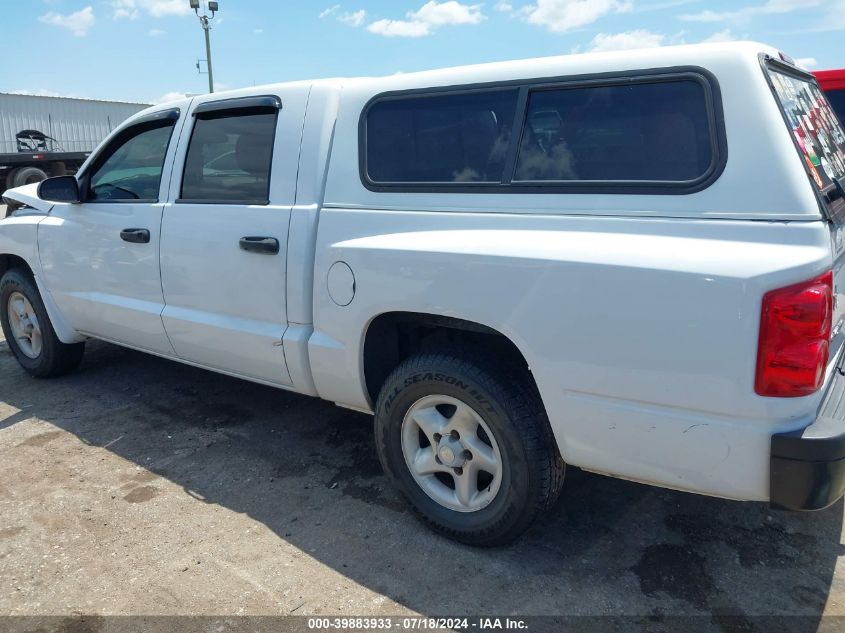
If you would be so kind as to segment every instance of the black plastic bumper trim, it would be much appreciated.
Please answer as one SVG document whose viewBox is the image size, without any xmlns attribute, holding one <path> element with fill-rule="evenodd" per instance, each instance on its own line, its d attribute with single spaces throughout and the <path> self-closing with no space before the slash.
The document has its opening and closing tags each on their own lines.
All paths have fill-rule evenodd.
<svg viewBox="0 0 845 633">
<path fill-rule="evenodd" d="M 791 510 L 818 510 L 833 504 L 845 493 L 845 375 L 837 368 L 819 409 L 816 421 L 804 429 L 773 435 L 771 441 L 770 484 L 770 503 L 775 508 Z"/>
</svg>

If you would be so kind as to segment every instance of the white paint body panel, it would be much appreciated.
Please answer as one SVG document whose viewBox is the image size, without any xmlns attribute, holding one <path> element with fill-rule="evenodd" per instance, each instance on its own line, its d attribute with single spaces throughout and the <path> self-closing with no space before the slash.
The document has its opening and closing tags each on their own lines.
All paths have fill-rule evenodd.
<svg viewBox="0 0 845 633">
<path fill-rule="evenodd" d="M 50 288 L 56 304 L 73 328 L 88 335 L 104 338 L 159 353 L 172 352 L 160 316 L 164 304 L 159 274 L 158 249 L 162 204 L 115 204 L 104 203 L 78 205 L 58 204 L 39 227 L 39 244 L 45 283 Z M 132 227 L 149 228 L 151 236 L 150 244 L 129 244 L 120 239 L 121 230 Z"/>
<path fill-rule="evenodd" d="M 38 211 L 45 213 L 49 212 L 52 208 L 54 203 L 42 200 L 37 196 L 38 183 L 26 185 L 7 191 L 5 195 L 10 199 L 28 206 Z"/>
<path fill-rule="evenodd" d="M 284 103 L 275 148 L 269 207 L 175 204 L 191 125 L 186 122 L 165 171 L 161 203 L 153 209 L 105 209 L 80 217 L 80 206 L 57 205 L 46 219 L 19 217 L 0 222 L 0 253 L 18 254 L 37 268 L 36 230 L 48 293 L 57 296 L 58 318 L 76 329 L 200 366 L 321 397 L 360 411 L 373 408 L 364 373 L 364 343 L 370 323 L 385 312 L 415 312 L 467 320 L 495 329 L 510 339 L 525 357 L 538 386 L 564 460 L 582 468 L 664 486 L 739 499 L 767 500 L 771 433 L 803 428 L 813 421 L 822 394 L 786 399 L 757 397 L 753 389 L 761 297 L 767 291 L 811 278 L 833 267 L 840 292 L 844 278 L 842 249 L 832 252 L 830 230 L 762 72 L 758 54 L 777 52 L 758 44 L 742 43 L 563 57 L 485 65 L 373 79 L 342 79 L 259 87 L 172 104 L 187 112 L 200 101 L 277 93 Z M 360 179 L 358 125 L 363 108 L 374 96 L 387 91 L 663 68 L 695 65 L 713 73 L 720 85 L 728 144 L 727 166 L 715 184 L 689 195 L 404 193 L 368 191 Z M 120 213 L 161 217 L 160 253 L 119 252 L 107 236 L 122 220 Z M 344 261 L 354 277 L 354 293 L 347 306 L 329 297 L 329 269 Z M 276 235 L 282 248 L 278 256 L 263 258 L 237 250 L 239 236 Z M 136 295 L 120 294 L 127 280 L 137 282 Z"/>
<path fill-rule="evenodd" d="M 224 205 L 179 204 L 166 206 L 162 228 L 161 279 L 167 304 L 160 315 L 177 355 L 181 358 L 210 367 L 224 369 L 277 384 L 290 384 L 281 343 L 286 326 L 285 285 L 285 255 L 290 207 L 270 205 L 245 207 L 237 215 Z M 281 250 L 277 256 L 258 255 L 239 250 L 239 239 L 248 235 L 273 236 L 280 240 Z"/>
<path fill-rule="evenodd" d="M 766 499 L 770 433 L 808 425 L 820 396 L 785 400 L 756 397 L 753 390 L 760 298 L 766 290 L 814 276 L 830 265 L 830 245 L 826 227 L 821 222 L 792 226 L 730 221 L 668 221 L 634 219 L 405 212 L 323 209 L 317 251 L 316 278 L 337 259 L 348 263 L 356 275 L 356 298 L 347 308 L 338 307 L 320 285 L 315 287 L 315 329 L 329 341 L 312 340 L 311 357 L 317 388 L 323 397 L 361 407 L 368 406 L 364 385 L 348 378 L 361 375 L 359 336 L 374 315 L 395 311 L 423 312 L 465 319 L 495 328 L 513 341 L 526 358 L 539 387 L 566 462 L 626 477 L 739 498 Z M 791 268 L 789 280 L 781 271 Z"/>
<path fill-rule="evenodd" d="M 161 279 L 166 306 L 162 314 L 163 322 L 177 355 L 182 359 L 278 385 L 290 385 L 282 342 L 287 323 L 286 278 L 288 234 L 292 207 L 295 201 L 296 179 L 303 122 L 309 91 L 301 86 L 273 92 L 282 100 L 273 154 L 273 170 L 270 185 L 270 205 L 250 205 L 171 203 L 165 208 L 162 222 Z M 280 253 L 271 256 L 245 252 L 239 248 L 239 239 L 246 236 L 268 236 L 279 240 Z M 179 145 L 175 163 L 181 166 L 187 153 L 190 130 L 186 130 Z M 176 199 L 181 186 L 180 170 L 174 173 L 171 184 L 172 200 Z M 213 95 L 196 99 L 191 109 L 217 98 Z"/>
<path fill-rule="evenodd" d="M 49 288 L 45 285 L 38 255 L 37 238 L 38 225 L 46 218 L 45 212 L 36 211 L 7 218 L 0 220 L 0 254 L 14 257 L 25 262 L 32 272 L 58 338 L 64 343 L 73 343 L 84 340 L 84 336 L 74 329 L 56 305 Z M 34 186 L 30 185 L 16 190 L 27 190 Z M 26 195 L 14 198 L 18 200 Z"/>
<path fill-rule="evenodd" d="M 38 242 L 44 278 L 59 309 L 74 329 L 87 335 L 98 337 L 161 354 L 172 354 L 173 350 L 160 317 L 164 306 L 159 263 L 160 230 L 164 204 L 160 202 L 94 201 L 80 204 L 56 203 L 48 216 L 39 227 Z M 159 200 L 165 200 L 168 194 L 170 174 L 180 132 L 185 119 L 184 113 L 174 126 L 165 161 L 159 189 Z M 120 238 L 120 231 L 131 228 L 148 229 L 151 239 L 147 244 L 127 243 Z"/>
</svg>

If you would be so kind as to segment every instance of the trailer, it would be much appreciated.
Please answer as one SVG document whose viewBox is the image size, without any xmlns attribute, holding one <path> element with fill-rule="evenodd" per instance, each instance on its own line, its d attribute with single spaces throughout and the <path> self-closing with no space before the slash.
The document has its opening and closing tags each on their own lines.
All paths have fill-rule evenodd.
<svg viewBox="0 0 845 633">
<path fill-rule="evenodd" d="M 74 174 L 97 145 L 116 127 L 130 116 L 146 108 L 148 104 L 0 93 L 0 191 L 40 181 L 52 176 Z"/>
</svg>

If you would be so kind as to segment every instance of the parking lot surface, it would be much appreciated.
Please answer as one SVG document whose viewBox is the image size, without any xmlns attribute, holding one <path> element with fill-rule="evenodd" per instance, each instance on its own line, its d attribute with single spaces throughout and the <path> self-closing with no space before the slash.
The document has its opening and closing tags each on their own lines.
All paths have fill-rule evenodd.
<svg viewBox="0 0 845 633">
<path fill-rule="evenodd" d="M 0 339 L 0 615 L 124 614 L 219 614 L 633 615 L 652 623 L 674 615 L 705 615 L 708 622 L 754 625 L 756 615 L 803 615 L 802 628 L 815 631 L 820 615 L 845 615 L 845 575 L 842 501 L 823 513 L 781 514 L 762 504 L 738 503 L 659 489 L 570 470 L 560 504 L 514 545 L 492 550 L 473 549 L 444 540 L 417 523 L 383 477 L 371 443 L 372 418 L 324 402 L 241 381 L 98 342 L 90 343 L 80 372 L 58 380 L 35 380 L 20 370 L 5 342 Z"/>
</svg>

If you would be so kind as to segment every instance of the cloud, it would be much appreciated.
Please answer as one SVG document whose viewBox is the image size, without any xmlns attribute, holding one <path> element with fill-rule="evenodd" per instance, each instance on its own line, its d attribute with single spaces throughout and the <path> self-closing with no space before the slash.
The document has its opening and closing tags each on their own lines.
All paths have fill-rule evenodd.
<svg viewBox="0 0 845 633">
<path fill-rule="evenodd" d="M 322 11 L 319 15 L 319 19 L 324 19 L 331 16 L 336 14 L 340 9 L 342 5 L 336 4 Z"/>
<path fill-rule="evenodd" d="M 423 37 L 429 35 L 437 28 L 448 25 L 471 24 L 476 24 L 486 19 L 481 10 L 482 4 L 469 5 L 453 0 L 442 2 L 431 0 L 423 5 L 419 10 L 408 12 L 405 20 L 381 19 L 370 24 L 367 28 L 369 32 L 389 37 Z"/>
<path fill-rule="evenodd" d="M 734 36 L 730 28 L 725 29 L 717 32 L 706 38 L 701 41 L 703 43 L 715 43 L 735 41 L 739 38 Z"/>
<path fill-rule="evenodd" d="M 348 12 L 338 16 L 339 21 L 350 26 L 357 27 L 362 26 L 366 18 L 366 11 L 362 9 L 354 12 Z"/>
<path fill-rule="evenodd" d="M 415 38 L 430 35 L 431 31 L 430 26 L 424 23 L 399 20 L 382 19 L 372 23 L 366 29 L 372 33 L 389 37 L 404 37 Z"/>
<path fill-rule="evenodd" d="M 504 0 L 499 0 L 494 6 L 494 10 L 501 12 L 513 12 L 514 9 L 512 4 Z"/>
<path fill-rule="evenodd" d="M 637 3 L 633 9 L 636 12 L 645 12 L 662 10 L 699 2 L 701 0 L 658 0 L 653 2 L 643 4 Z"/>
<path fill-rule="evenodd" d="M 797 58 L 795 61 L 797 65 L 809 70 L 812 70 L 818 67 L 818 62 L 815 58 L 811 57 L 806 57 L 802 58 Z"/>
<path fill-rule="evenodd" d="M 366 11 L 362 9 L 352 12 L 345 12 L 341 13 L 341 4 L 336 4 L 324 10 L 319 14 L 319 18 L 323 19 L 331 17 L 335 17 L 339 21 L 353 27 L 359 27 L 364 24 L 366 17 Z"/>
<path fill-rule="evenodd" d="M 769 0 L 762 4 L 747 6 L 727 11 L 721 11 L 705 10 L 697 13 L 680 15 L 680 20 L 700 22 L 745 21 L 755 16 L 761 15 L 782 14 L 793 12 L 799 10 L 813 8 L 822 4 L 825 0 Z"/>
<path fill-rule="evenodd" d="M 44 88 L 33 90 L 26 89 L 12 90 L 9 94 L 20 95 L 50 97 L 75 98 L 80 98 L 72 95 L 63 94 Z"/>
<path fill-rule="evenodd" d="M 827 0 L 827 2 L 823 2 L 824 6 L 814 13 L 816 18 L 806 27 L 792 32 L 797 34 L 829 32 L 845 30 L 845 0 Z"/>
<path fill-rule="evenodd" d="M 153 100 L 153 104 L 157 105 L 160 104 L 183 99 L 191 95 L 184 92 L 175 91 L 173 92 L 168 92 Z"/>
<path fill-rule="evenodd" d="M 588 48 L 588 52 L 598 52 L 615 51 L 646 48 L 661 47 L 666 39 L 665 35 L 649 31 L 645 29 L 637 29 L 631 31 L 614 34 L 599 33 L 591 41 Z"/>
<path fill-rule="evenodd" d="M 586 52 L 597 52 L 616 51 L 658 47 L 668 45 L 678 45 L 688 43 L 686 39 L 687 32 L 681 31 L 671 36 L 650 31 L 646 29 L 638 29 L 614 34 L 600 33 L 593 38 L 587 47 Z M 725 42 L 737 40 L 730 29 L 725 29 L 699 41 L 703 43 Z M 575 53 L 580 52 L 580 47 L 576 47 L 572 52 Z"/>
<path fill-rule="evenodd" d="M 160 37 L 164 35 L 166 35 L 166 31 L 159 29 L 152 29 L 147 33 L 151 37 Z"/>
<path fill-rule="evenodd" d="M 528 5 L 519 11 L 529 23 L 544 27 L 553 32 L 564 33 L 592 23 L 607 14 L 628 12 L 632 10 L 633 4 L 631 0 L 537 0 L 535 4 Z"/>
<path fill-rule="evenodd" d="M 135 20 L 139 15 L 135 0 L 112 0 L 111 4 L 113 9 L 113 20 L 126 19 Z"/>
<path fill-rule="evenodd" d="M 133 20 L 137 18 L 142 10 L 151 16 L 158 18 L 171 15 L 184 15 L 188 14 L 192 11 L 187 0 L 111 0 L 110 3 L 113 9 L 113 19 L 117 20 L 122 19 L 128 19 Z"/>
<path fill-rule="evenodd" d="M 181 15 L 190 14 L 192 11 L 187 0 L 143 0 L 140 4 L 144 10 L 154 17 L 161 17 L 169 15 Z"/>
<path fill-rule="evenodd" d="M 426 23 L 432 26 L 438 26 L 454 24 L 477 24 L 485 18 L 481 12 L 481 5 L 466 5 L 454 0 L 439 2 L 432 0 L 423 5 L 417 12 L 407 14 L 411 20 Z"/>
<path fill-rule="evenodd" d="M 838 30 L 845 29 L 845 0 L 835 0 L 830 6 L 826 14 L 822 18 L 823 28 L 828 28 L 834 30 Z"/>
<path fill-rule="evenodd" d="M 49 12 L 37 18 L 43 23 L 61 27 L 67 29 L 72 32 L 74 36 L 81 37 L 86 36 L 95 23 L 95 19 L 92 6 L 87 6 L 79 11 L 69 14 L 61 14 L 54 12 Z"/>
</svg>

